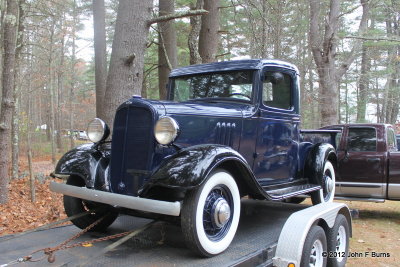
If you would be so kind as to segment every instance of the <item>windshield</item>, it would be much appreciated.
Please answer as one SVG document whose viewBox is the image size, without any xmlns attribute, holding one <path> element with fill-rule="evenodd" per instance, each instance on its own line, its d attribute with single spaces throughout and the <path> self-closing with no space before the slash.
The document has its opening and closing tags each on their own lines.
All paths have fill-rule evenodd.
<svg viewBox="0 0 400 267">
<path fill-rule="evenodd" d="M 217 73 L 212 73 L 196 75 L 176 77 L 172 78 L 173 101 L 183 101 L 207 98 L 217 98 L 232 99 L 250 101 L 252 96 L 253 82 L 253 76 L 254 70 L 247 70 L 245 71 L 236 71 Z"/>
</svg>

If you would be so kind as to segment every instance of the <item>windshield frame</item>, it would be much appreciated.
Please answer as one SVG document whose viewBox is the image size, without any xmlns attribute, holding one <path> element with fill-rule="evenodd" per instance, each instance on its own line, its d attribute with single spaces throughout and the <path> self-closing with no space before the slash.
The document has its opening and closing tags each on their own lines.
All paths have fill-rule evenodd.
<svg viewBox="0 0 400 267">
<path fill-rule="evenodd" d="M 253 69 L 238 69 L 236 70 L 229 70 L 225 71 L 209 72 L 194 74 L 187 75 L 175 76 L 169 78 L 168 87 L 168 100 L 176 102 L 196 102 L 200 101 L 209 102 L 231 102 L 250 103 L 254 103 L 254 100 L 257 94 L 256 91 L 257 86 L 256 82 L 256 78 L 259 70 Z M 175 85 L 174 80 L 184 77 L 190 77 L 207 75 L 220 74 L 231 73 L 235 72 L 251 72 L 251 92 L 250 99 L 246 99 L 231 97 L 202 97 L 189 99 L 181 101 L 175 100 L 174 97 L 175 96 L 174 85 Z"/>
</svg>

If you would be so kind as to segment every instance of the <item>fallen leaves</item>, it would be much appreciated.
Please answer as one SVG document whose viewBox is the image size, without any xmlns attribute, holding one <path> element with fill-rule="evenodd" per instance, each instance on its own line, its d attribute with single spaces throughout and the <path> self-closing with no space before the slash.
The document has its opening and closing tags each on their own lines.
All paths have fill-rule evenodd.
<svg viewBox="0 0 400 267">
<path fill-rule="evenodd" d="M 43 184 L 36 181 L 36 202 L 32 204 L 30 194 L 30 186 L 28 178 L 23 178 L 25 179 L 12 180 L 10 185 L 9 202 L 4 205 L 0 205 L 0 236 L 3 235 L 20 232 L 38 227 L 51 222 L 66 218 L 64 211 L 62 200 L 62 195 L 51 192 L 49 188 L 50 179 L 45 180 Z"/>
</svg>

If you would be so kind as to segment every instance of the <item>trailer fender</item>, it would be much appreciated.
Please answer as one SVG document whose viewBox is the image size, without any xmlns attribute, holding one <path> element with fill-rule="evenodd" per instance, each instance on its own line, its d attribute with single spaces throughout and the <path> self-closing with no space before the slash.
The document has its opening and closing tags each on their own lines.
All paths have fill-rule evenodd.
<svg viewBox="0 0 400 267">
<path fill-rule="evenodd" d="M 314 224 L 322 227 L 326 233 L 327 229 L 333 227 L 338 214 L 343 214 L 346 218 L 350 227 L 350 236 L 352 236 L 350 211 L 346 205 L 342 203 L 326 202 L 328 203 L 322 203 L 299 211 L 292 214 L 287 220 L 281 231 L 278 242 L 275 255 L 273 259 L 273 266 L 282 267 L 287 267 L 291 262 L 296 266 L 300 266 L 301 258 L 305 241 L 309 231 Z"/>
<path fill-rule="evenodd" d="M 77 176 L 85 181 L 86 187 L 93 188 L 104 191 L 109 191 L 109 179 L 108 175 L 109 171 L 110 154 L 110 150 L 98 148 L 95 144 L 84 144 L 73 149 L 68 152 L 59 160 L 53 173 L 55 177 L 73 176 Z"/>
<path fill-rule="evenodd" d="M 183 189 L 185 190 L 194 188 L 201 185 L 212 171 L 217 168 L 221 168 L 230 172 L 234 177 L 242 194 L 250 192 L 256 192 L 256 194 L 262 190 L 258 185 L 250 166 L 242 156 L 236 151 L 230 147 L 221 145 L 207 144 L 209 145 L 198 145 L 186 148 L 181 150 L 177 153 L 166 159 L 156 171 L 152 174 L 148 184 L 148 188 L 158 186 L 170 188 Z"/>
</svg>

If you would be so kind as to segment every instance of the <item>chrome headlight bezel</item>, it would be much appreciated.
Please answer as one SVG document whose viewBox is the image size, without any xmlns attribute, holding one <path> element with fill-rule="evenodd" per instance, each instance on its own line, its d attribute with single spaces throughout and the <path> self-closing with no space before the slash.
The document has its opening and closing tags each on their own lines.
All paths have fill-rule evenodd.
<svg viewBox="0 0 400 267">
<path fill-rule="evenodd" d="M 175 119 L 172 118 L 168 116 L 162 116 L 156 123 L 154 129 L 154 136 L 157 142 L 162 145 L 169 145 L 174 142 L 178 135 L 179 135 L 179 130 L 180 132 L 179 126 Z"/>
<path fill-rule="evenodd" d="M 110 132 L 110 130 L 107 124 L 102 120 L 98 118 L 94 119 L 88 123 L 87 132 L 88 139 L 94 143 L 98 143 L 104 141 L 109 136 Z"/>
</svg>

